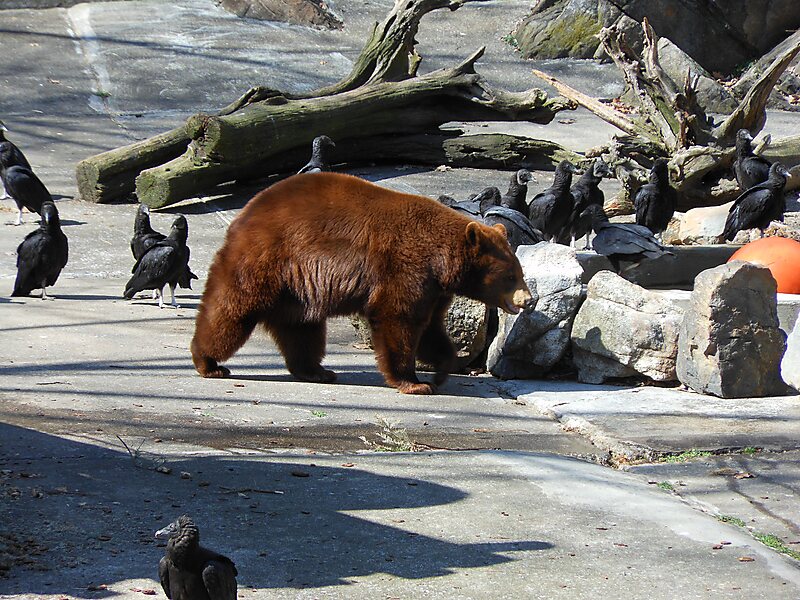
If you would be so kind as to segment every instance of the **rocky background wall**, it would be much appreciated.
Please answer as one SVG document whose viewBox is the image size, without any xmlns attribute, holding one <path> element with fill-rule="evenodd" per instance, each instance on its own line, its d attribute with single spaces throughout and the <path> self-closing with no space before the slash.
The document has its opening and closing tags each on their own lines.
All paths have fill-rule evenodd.
<svg viewBox="0 0 800 600">
<path fill-rule="evenodd" d="M 530 14 L 521 21 L 514 34 L 519 49 L 526 58 L 600 58 L 604 54 L 595 35 L 602 28 L 616 23 L 627 32 L 629 42 L 636 50 L 641 47 L 639 22 L 646 16 L 659 36 L 668 38 L 708 71 L 730 75 L 771 49 L 800 26 L 800 3 L 796 0 L 727 0 L 720 2 L 713 0 L 541 0 L 534 5 Z"/>
</svg>

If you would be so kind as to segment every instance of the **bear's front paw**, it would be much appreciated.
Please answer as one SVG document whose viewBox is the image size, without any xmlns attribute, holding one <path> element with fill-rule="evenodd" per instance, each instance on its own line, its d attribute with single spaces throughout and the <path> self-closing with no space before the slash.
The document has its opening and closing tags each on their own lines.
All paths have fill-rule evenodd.
<svg viewBox="0 0 800 600">
<path fill-rule="evenodd" d="M 335 382 L 337 377 L 335 372 L 319 367 L 320 368 L 310 371 L 302 371 L 292 370 L 291 373 L 298 379 L 302 381 L 314 383 L 331 383 Z"/>
<path fill-rule="evenodd" d="M 410 382 L 406 383 L 402 383 L 397 386 L 400 392 L 406 394 L 427 395 L 431 395 L 435 393 L 436 389 L 434 385 L 429 383 L 413 383 Z"/>
<path fill-rule="evenodd" d="M 202 377 L 207 378 L 226 378 L 230 376 L 230 370 L 226 367 L 218 365 L 216 367 L 201 373 Z"/>
</svg>

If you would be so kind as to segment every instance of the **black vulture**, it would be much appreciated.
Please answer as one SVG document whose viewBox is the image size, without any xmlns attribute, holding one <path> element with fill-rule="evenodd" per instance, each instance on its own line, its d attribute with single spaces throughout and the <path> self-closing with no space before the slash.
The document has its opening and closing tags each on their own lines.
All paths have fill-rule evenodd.
<svg viewBox="0 0 800 600">
<path fill-rule="evenodd" d="M 591 203 L 602 207 L 604 203 L 604 192 L 599 188 L 599 184 L 604 177 L 610 177 L 612 172 L 608 164 L 601 158 L 596 158 L 591 166 L 570 189 L 573 199 L 573 204 L 569 219 L 559 235 L 557 242 L 574 247 L 576 240 L 588 235 L 591 230 L 591 214 L 585 210 Z M 585 248 L 589 247 L 588 236 Z"/>
<path fill-rule="evenodd" d="M 785 202 L 783 192 L 789 174 L 786 168 L 778 162 L 772 164 L 769 170 L 769 175 L 766 181 L 752 187 L 739 196 L 730 208 L 723 234 L 724 240 L 733 240 L 738 231 L 755 228 L 760 229 L 762 238 L 764 231 L 773 220 L 783 221 L 783 215 L 785 208 Z"/>
<path fill-rule="evenodd" d="M 335 146 L 334 142 L 327 136 L 322 135 L 315 138 L 312 143 L 312 154 L 309 162 L 298 171 L 298 173 L 316 173 L 330 170 L 330 152 Z"/>
<path fill-rule="evenodd" d="M 474 202 L 478 203 L 480 215 L 484 215 L 489 209 L 500 205 L 502 197 L 499 189 L 493 185 L 485 188 L 478 193 L 472 196 L 467 200 L 470 202 Z"/>
<path fill-rule="evenodd" d="M 488 209 L 482 219 L 485 224 L 492 226 L 500 223 L 505 226 L 509 243 L 515 252 L 519 245 L 533 245 L 545 240 L 541 231 L 534 229 L 528 218 L 518 211 L 508 208 L 500 206 L 496 206 Z"/>
<path fill-rule="evenodd" d="M 512 175 L 507 192 L 500 198 L 500 206 L 516 210 L 526 215 L 528 211 L 528 207 L 526 199 L 528 190 L 527 183 L 532 181 L 537 182 L 529 170 L 524 169 L 520 169 Z"/>
<path fill-rule="evenodd" d="M 138 261 L 144 254 L 149 249 L 154 245 L 167 237 L 163 234 L 156 231 L 152 228 L 150 221 L 149 209 L 145 204 L 140 204 L 138 208 L 134 223 L 134 233 L 130 243 L 131 249 L 134 259 Z"/>
<path fill-rule="evenodd" d="M 675 211 L 677 200 L 677 193 L 670 184 L 668 165 L 668 159 L 660 158 L 655 160 L 649 175 L 649 181 L 638 190 L 634 198 L 634 205 L 636 213 L 636 224 L 647 227 L 652 233 L 659 235 L 665 230 Z"/>
<path fill-rule="evenodd" d="M 529 218 L 533 227 L 541 231 L 549 241 L 558 236 L 570 217 L 573 204 L 573 200 L 570 190 L 572 179 L 572 174 L 576 172 L 576 167 L 564 159 L 556 168 L 552 186 L 536 195 L 529 206 Z"/>
<path fill-rule="evenodd" d="M 598 254 L 605 255 L 619 274 L 620 262 L 627 262 L 634 263 L 627 268 L 631 268 L 645 259 L 654 259 L 666 254 L 672 254 L 656 239 L 648 228 L 637 224 L 617 223 L 610 223 L 602 207 L 593 204 L 585 209 L 591 216 L 592 226 L 595 235 L 592 241 L 592 247 Z"/>
<path fill-rule="evenodd" d="M 188 224 L 184 215 L 179 215 L 174 221 L 169 235 L 146 251 L 136 263 L 132 270 L 133 275 L 127 284 L 124 293 L 125 299 L 130 299 L 137 293 L 144 290 L 155 290 L 158 294 L 159 308 L 163 308 L 163 295 L 162 291 L 165 285 L 169 285 L 171 293 L 171 303 L 173 307 L 178 307 L 175 298 L 175 289 L 178 284 L 188 288 L 192 274 L 188 266 L 190 251 L 186 243 L 188 236 Z"/>
<path fill-rule="evenodd" d="M 159 561 L 159 579 L 166 596 L 171 600 L 237 600 L 237 570 L 233 561 L 225 556 L 200 546 L 199 530 L 190 517 L 183 515 L 154 534 L 157 539 L 167 539 L 166 555 Z"/>
<path fill-rule="evenodd" d="M 0 180 L 2 180 L 4 188 L 4 193 L 3 198 L 7 197 L 8 193 L 5 189 L 5 176 L 4 172 L 8 167 L 15 166 L 21 166 L 27 169 L 32 170 L 29 162 L 19 148 L 13 143 L 5 138 L 5 132 L 8 130 L 2 121 L 0 121 Z"/>
<path fill-rule="evenodd" d="M 499 189 L 495 187 L 490 186 L 465 201 L 458 201 L 450 196 L 444 195 L 439 196 L 438 201 L 443 204 L 467 216 L 476 220 L 480 220 L 487 210 L 498 205 L 501 197 Z"/>
<path fill-rule="evenodd" d="M 27 235 L 17 249 L 17 275 L 12 296 L 28 296 L 33 289 L 42 288 L 41 299 L 47 299 L 46 287 L 54 285 L 68 260 L 68 240 L 61 230 L 58 211 L 54 203 L 48 201 L 41 207 L 41 222 L 40 227 Z"/>
<path fill-rule="evenodd" d="M 733 172 L 741 190 L 747 190 L 767 180 L 771 163 L 760 156 L 754 154 L 752 148 L 752 143 L 753 139 L 750 133 L 745 129 L 741 129 L 737 132 L 736 139 L 736 158 L 733 164 Z"/>
<path fill-rule="evenodd" d="M 15 165 L 4 170 L 3 182 L 7 192 L 14 200 L 18 209 L 18 216 L 16 225 L 22 224 L 22 211 L 24 207 L 31 212 L 40 213 L 43 203 L 53 201 L 50 193 L 41 181 L 31 170 L 21 166 Z"/>
</svg>

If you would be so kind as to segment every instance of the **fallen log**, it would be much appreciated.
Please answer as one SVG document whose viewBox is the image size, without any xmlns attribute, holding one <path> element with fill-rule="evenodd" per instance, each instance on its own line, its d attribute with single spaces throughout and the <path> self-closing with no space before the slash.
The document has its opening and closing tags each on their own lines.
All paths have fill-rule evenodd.
<svg viewBox="0 0 800 600">
<path fill-rule="evenodd" d="M 210 186 L 236 179 L 260 177 L 289 170 L 299 150 L 307 151 L 314 136 L 323 132 L 336 141 L 383 137 L 389 147 L 393 135 L 437 131 L 440 125 L 448 121 L 515 120 L 549 123 L 560 110 L 574 106 L 564 98 L 549 98 L 541 90 L 513 93 L 493 88 L 474 71 L 474 63 L 484 53 L 482 48 L 458 66 L 395 82 L 375 83 L 332 95 L 302 99 L 272 98 L 270 102 L 258 102 L 225 116 L 195 115 L 185 125 L 191 141 L 185 154 L 162 165 L 142 171 L 135 181 L 138 200 L 156 209 L 204 192 Z"/>
<path fill-rule="evenodd" d="M 185 151 L 191 139 L 184 124 L 169 131 L 135 143 L 95 155 L 79 162 L 76 167 L 76 177 L 79 194 L 83 200 L 99 203 L 122 199 L 135 193 L 135 179 L 142 170 L 163 164 L 179 156 Z M 282 97 L 281 93 L 264 87 L 253 87 L 239 98 L 218 112 L 219 116 L 229 115 L 255 102 L 267 101 L 276 97 Z"/>
</svg>

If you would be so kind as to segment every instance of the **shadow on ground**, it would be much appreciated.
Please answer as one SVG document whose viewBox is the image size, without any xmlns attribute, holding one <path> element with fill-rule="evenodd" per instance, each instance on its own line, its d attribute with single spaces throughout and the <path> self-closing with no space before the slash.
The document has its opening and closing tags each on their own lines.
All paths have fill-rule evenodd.
<svg viewBox="0 0 800 600">
<path fill-rule="evenodd" d="M 344 511 L 424 508 L 456 503 L 467 497 L 460 489 L 407 478 L 376 475 L 344 463 L 339 469 L 287 461 L 276 462 L 239 456 L 167 457 L 146 453 L 115 451 L 4 424 L 0 426 L 0 491 L 2 495 L 0 544 L 11 570 L 1 573 L 3 589 L 12 594 L 59 594 L 96 598 L 113 594 L 88 588 L 134 579 L 152 579 L 156 589 L 157 564 L 164 551 L 153 538 L 153 532 L 182 513 L 191 514 L 200 527 L 204 543 L 234 558 L 240 573 L 240 586 L 259 588 L 307 588 L 350 585 L 350 578 L 379 573 L 410 579 L 442 576 L 459 569 L 504 563 L 515 559 L 510 552 L 552 548 L 550 543 L 535 540 L 459 544 L 405 530 L 402 518 L 389 525 L 351 515 Z M 160 464 L 172 470 L 168 475 L 152 469 Z"/>
</svg>

